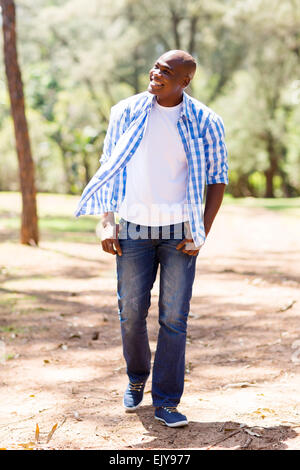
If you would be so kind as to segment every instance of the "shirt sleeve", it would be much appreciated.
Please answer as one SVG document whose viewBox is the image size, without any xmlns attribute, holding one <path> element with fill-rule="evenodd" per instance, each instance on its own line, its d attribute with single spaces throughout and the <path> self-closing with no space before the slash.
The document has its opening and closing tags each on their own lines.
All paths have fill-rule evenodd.
<svg viewBox="0 0 300 470">
<path fill-rule="evenodd" d="M 99 160 L 101 164 L 108 160 L 111 155 L 113 147 L 114 147 L 114 136 L 116 132 L 117 123 L 116 120 L 115 116 L 114 107 L 112 107 L 110 113 L 110 115 L 109 122 L 104 141 L 103 147 L 102 154 Z"/>
<path fill-rule="evenodd" d="M 124 110 L 121 102 L 118 104 L 114 105 L 111 109 L 108 127 L 106 133 L 105 139 L 104 140 L 102 154 L 99 160 L 101 164 L 105 162 L 109 159 L 116 144 L 121 134 L 126 130 L 127 120 L 128 114 L 126 109 Z"/>
<path fill-rule="evenodd" d="M 225 142 L 225 133 L 223 120 L 218 116 L 209 122 L 204 138 L 205 159 L 206 165 L 206 184 L 214 184 L 221 183 L 228 184 L 228 154 Z"/>
</svg>

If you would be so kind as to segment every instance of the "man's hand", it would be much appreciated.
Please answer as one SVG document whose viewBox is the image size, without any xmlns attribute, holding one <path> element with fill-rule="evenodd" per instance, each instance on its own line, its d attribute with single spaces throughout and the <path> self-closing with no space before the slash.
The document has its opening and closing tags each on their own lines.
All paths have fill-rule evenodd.
<svg viewBox="0 0 300 470">
<path fill-rule="evenodd" d="M 194 244 L 193 239 L 188 238 L 184 238 L 176 247 L 176 249 L 182 251 L 182 252 L 192 256 L 196 256 L 198 253 L 201 247 L 197 248 L 196 248 Z M 184 249 L 181 248 L 184 247 Z"/>
<path fill-rule="evenodd" d="M 191 234 L 190 226 L 189 222 L 185 222 L 184 225 L 185 237 L 176 247 L 176 249 L 182 251 L 182 252 L 192 256 L 196 256 L 198 253 L 201 247 L 196 247 L 193 241 Z"/>
<path fill-rule="evenodd" d="M 119 225 L 115 224 L 114 215 L 111 211 L 108 213 L 104 214 L 102 222 L 101 241 L 102 249 L 106 252 L 114 255 L 117 254 L 122 257 L 122 252 L 119 241 L 118 237 L 119 229 Z"/>
</svg>

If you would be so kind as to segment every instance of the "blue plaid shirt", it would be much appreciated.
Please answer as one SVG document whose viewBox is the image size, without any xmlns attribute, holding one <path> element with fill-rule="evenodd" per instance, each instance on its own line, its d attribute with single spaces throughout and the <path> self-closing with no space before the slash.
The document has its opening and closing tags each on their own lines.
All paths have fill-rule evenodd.
<svg viewBox="0 0 300 470">
<path fill-rule="evenodd" d="M 148 92 L 143 92 L 123 100 L 111 108 L 111 112 L 109 124 L 104 142 L 103 153 L 100 159 L 101 165 L 84 190 L 75 213 L 76 218 L 82 215 L 98 215 L 108 212 L 117 212 L 125 196 L 126 184 L 126 166 L 136 151 L 143 137 L 147 123 L 147 119 L 156 97 Z M 185 151 L 188 164 L 187 203 L 190 226 L 194 243 L 198 248 L 205 242 L 205 233 L 203 217 L 203 201 L 205 184 L 228 183 L 228 166 L 224 127 L 222 119 L 208 107 L 184 92 L 182 110 L 177 125 L 178 129 Z"/>
</svg>

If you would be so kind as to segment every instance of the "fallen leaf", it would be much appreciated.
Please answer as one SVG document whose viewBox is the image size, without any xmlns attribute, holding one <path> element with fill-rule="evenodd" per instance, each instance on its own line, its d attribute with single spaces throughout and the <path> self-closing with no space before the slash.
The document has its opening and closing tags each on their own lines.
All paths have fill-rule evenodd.
<svg viewBox="0 0 300 470">
<path fill-rule="evenodd" d="M 38 444 L 39 440 L 39 428 L 38 424 L 36 424 L 35 439 L 35 440 Z"/>
<path fill-rule="evenodd" d="M 69 339 L 79 339 L 81 338 L 81 334 L 78 332 L 79 333 L 71 334 L 69 337 Z"/>
<path fill-rule="evenodd" d="M 239 383 L 234 383 L 228 384 L 223 387 L 224 389 L 231 388 L 243 388 L 256 386 L 256 384 L 255 383 L 245 382 L 241 382 Z"/>
<path fill-rule="evenodd" d="M 197 319 L 200 317 L 198 314 L 195 314 L 191 312 L 189 312 L 189 317 Z"/>
<path fill-rule="evenodd" d="M 261 435 L 252 431 L 248 429 L 243 430 L 250 435 L 253 436 L 257 437 L 261 437 Z"/>
<path fill-rule="evenodd" d="M 185 366 L 185 370 L 186 374 L 189 374 L 190 372 L 193 368 L 193 364 L 191 362 L 187 362 L 189 363 Z"/>
<path fill-rule="evenodd" d="M 27 442 L 29 443 L 19 444 L 18 445 L 27 450 L 33 450 L 35 445 L 35 443 L 33 442 Z"/>
<path fill-rule="evenodd" d="M 291 301 L 288 305 L 284 306 L 277 310 L 277 312 L 283 312 L 293 307 L 293 306 L 296 302 L 296 300 Z"/>
<path fill-rule="evenodd" d="M 82 418 L 80 417 L 78 412 L 76 411 L 75 410 L 74 415 L 75 419 L 78 421 L 82 421 Z"/>
<path fill-rule="evenodd" d="M 68 346 L 66 344 L 62 343 L 58 345 L 57 349 L 61 349 L 66 350 L 68 349 Z"/>
<path fill-rule="evenodd" d="M 266 415 L 271 414 L 276 414 L 274 410 L 267 408 L 260 408 L 255 411 L 252 413 L 259 415 L 262 419 L 266 418 Z"/>
<path fill-rule="evenodd" d="M 259 414 L 263 412 L 264 412 L 272 414 L 275 414 L 275 411 L 273 409 L 265 408 L 259 408 L 255 411 L 253 412 Z"/>
<path fill-rule="evenodd" d="M 47 441 L 46 442 L 48 443 L 52 437 L 58 425 L 57 422 L 52 428 L 47 437 Z"/>
</svg>

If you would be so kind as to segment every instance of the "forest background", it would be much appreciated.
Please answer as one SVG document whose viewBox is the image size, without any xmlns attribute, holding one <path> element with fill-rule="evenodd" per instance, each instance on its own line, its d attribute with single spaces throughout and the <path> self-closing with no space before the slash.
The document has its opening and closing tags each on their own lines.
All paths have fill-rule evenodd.
<svg viewBox="0 0 300 470">
<path fill-rule="evenodd" d="M 1 404 L 0 449 L 300 449 L 300 373 L 300 272 L 300 0 L 152 0 L 0 0 L 0 21 L 4 34 L 0 34 L 0 399 Z M 229 158 L 229 180 L 224 201 L 205 244 L 201 249 L 193 290 L 187 339 L 185 393 L 180 408 L 189 418 L 189 427 L 170 430 L 153 421 L 150 380 L 145 391 L 145 402 L 137 413 L 124 414 L 122 398 L 127 382 L 120 335 L 116 293 L 115 258 L 101 249 L 98 230 L 99 218 L 91 216 L 75 218 L 74 213 L 83 188 L 98 168 L 112 104 L 147 89 L 149 68 L 164 51 L 176 48 L 188 50 L 196 59 L 199 67 L 188 92 L 218 113 L 224 120 Z M 153 361 L 157 342 L 159 277 L 153 288 L 147 324 Z M 24 115 L 23 91 L 30 141 Z M 18 64 L 13 39 L 17 38 Z"/>
<path fill-rule="evenodd" d="M 220 114 L 224 119 L 230 163 L 230 182 L 226 192 L 235 197 L 300 197 L 300 0 L 213 0 L 206 2 L 198 0 L 151 2 L 144 0 L 68 0 L 18 0 L 16 4 L 18 51 L 24 89 L 27 118 L 35 169 L 37 191 L 79 195 L 98 167 L 111 106 L 122 99 L 145 90 L 148 82 L 148 71 L 157 57 L 168 49 L 186 49 L 196 58 L 198 65 L 197 73 L 188 92 Z M 3 39 L 1 34 L 0 43 L 0 191 L 19 191 L 18 165 L 3 58 Z"/>
</svg>

